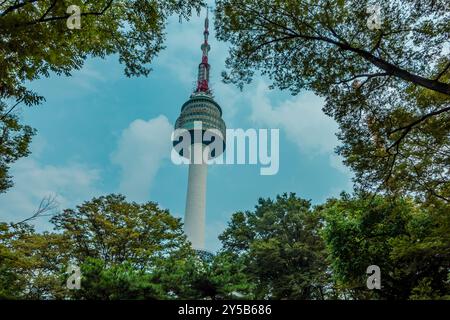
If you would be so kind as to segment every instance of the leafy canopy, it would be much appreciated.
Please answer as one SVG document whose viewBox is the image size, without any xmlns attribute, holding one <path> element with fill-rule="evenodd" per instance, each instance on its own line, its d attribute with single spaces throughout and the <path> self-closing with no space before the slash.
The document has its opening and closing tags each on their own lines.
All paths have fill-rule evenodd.
<svg viewBox="0 0 450 320">
<path fill-rule="evenodd" d="M 325 219 L 324 228 L 322 232 L 325 239 L 335 285 L 340 290 L 342 297 L 349 295 L 355 299 L 446 299 L 450 298 L 449 266 L 450 260 L 450 218 L 448 205 L 419 205 L 410 199 L 394 199 L 377 196 L 371 197 L 352 197 L 344 194 L 340 200 L 330 200 L 320 209 Z M 381 290 L 367 290 L 366 283 L 367 278 L 366 270 L 369 265 L 378 265 L 381 270 Z"/>
<path fill-rule="evenodd" d="M 98 1 L 64 0 L 49 0 L 17 1 L 7 0 L 0 3 L 0 27 L 2 31 L 0 58 L 1 97 L 22 100 L 29 105 L 39 103 L 44 98 L 26 88 L 27 82 L 45 76 L 49 76 L 50 72 L 68 75 L 74 70 L 80 69 L 87 57 L 105 57 L 106 55 L 117 54 L 120 62 L 125 65 L 125 75 L 131 76 L 147 75 L 151 69 L 147 66 L 163 47 L 167 18 L 174 14 L 186 19 L 190 17 L 193 9 L 199 10 L 204 3 L 200 0 L 102 0 Z M 70 5 L 77 5 L 80 9 L 81 29 L 71 29 L 67 28 L 67 20 L 72 14 L 67 12 Z"/>
<path fill-rule="evenodd" d="M 4 192 L 13 185 L 13 183 L 9 171 L 10 165 L 20 158 L 29 155 L 29 145 L 35 133 L 35 130 L 28 126 L 20 123 L 18 116 L 8 111 L 8 107 L 4 102 L 0 101 L 0 194 Z"/>
<path fill-rule="evenodd" d="M 324 299 L 326 280 L 325 244 L 318 232 L 321 225 L 320 216 L 311 210 L 310 202 L 299 198 L 292 194 L 284 194 L 277 197 L 275 201 L 270 199 L 260 199 L 254 211 L 240 212 L 234 213 L 228 227 L 219 237 L 222 242 L 224 252 L 235 255 L 244 261 L 245 267 L 245 272 L 255 286 L 254 293 L 255 298 L 292 299 Z"/>
<path fill-rule="evenodd" d="M 336 120 L 340 128 L 339 137 L 343 144 L 337 150 L 356 174 L 357 187 L 366 191 L 382 191 L 400 195 L 411 194 L 423 200 L 433 199 L 450 200 L 449 162 L 450 102 L 450 61 L 449 57 L 450 11 L 446 0 L 427 1 L 417 0 L 402 1 L 398 0 L 371 1 L 349 0 L 281 0 L 275 1 L 243 0 L 217 0 L 215 30 L 218 38 L 231 44 L 224 80 L 242 87 L 251 80 L 257 70 L 271 79 L 275 88 L 288 89 L 294 94 L 306 89 L 326 98 L 325 112 Z M 368 28 L 368 5 L 380 4 L 382 22 L 379 29 Z"/>
<path fill-rule="evenodd" d="M 122 195 L 108 195 L 87 201 L 74 209 L 67 209 L 50 219 L 58 233 L 37 233 L 26 223 L 12 224 L 0 223 L 0 298 L 13 299 L 88 299 L 105 300 L 128 299 L 221 299 L 233 297 L 234 291 L 249 296 L 252 285 L 243 271 L 244 267 L 243 262 L 228 254 L 208 255 L 206 258 L 192 250 L 184 235 L 180 221 L 152 202 L 141 204 L 129 202 Z M 81 285 L 79 290 L 67 290 L 66 285 L 69 276 L 66 272 L 69 265 L 80 266 L 81 276 Z"/>
</svg>

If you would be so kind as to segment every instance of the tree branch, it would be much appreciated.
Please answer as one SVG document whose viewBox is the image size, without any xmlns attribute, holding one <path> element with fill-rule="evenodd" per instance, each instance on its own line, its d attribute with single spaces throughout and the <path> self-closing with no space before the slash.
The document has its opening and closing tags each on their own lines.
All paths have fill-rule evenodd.
<svg viewBox="0 0 450 320">
<path fill-rule="evenodd" d="M 387 149 L 387 151 L 400 144 L 401 140 L 403 140 L 405 137 L 415 126 L 429 118 L 433 116 L 439 115 L 439 114 L 450 111 L 450 106 L 445 108 L 441 109 L 435 111 L 424 115 L 416 120 L 405 126 L 401 127 L 398 128 L 389 132 L 388 135 L 389 136 L 396 132 L 401 131 L 403 131 L 402 135 L 390 146 Z"/>
<path fill-rule="evenodd" d="M 0 117 L 0 121 L 5 120 L 8 115 L 9 114 L 14 110 L 17 105 L 21 103 L 23 99 L 18 99 L 20 100 L 17 100 L 16 104 L 15 104 L 4 114 Z"/>
<path fill-rule="evenodd" d="M 29 217 L 17 223 L 13 224 L 13 226 L 16 226 L 35 219 L 39 217 L 48 216 L 52 215 L 51 213 L 49 214 L 43 214 L 50 211 L 52 211 L 58 208 L 58 203 L 56 199 L 56 195 L 48 195 L 42 199 L 36 211 Z"/>
<path fill-rule="evenodd" d="M 376 73 L 372 74 L 360 74 L 355 76 L 351 78 L 345 79 L 334 83 L 336 84 L 340 84 L 348 82 L 359 78 L 366 77 L 367 79 L 367 80 L 374 77 L 388 76 L 390 74 L 386 73 Z"/>
<path fill-rule="evenodd" d="M 23 7 L 28 4 L 35 3 L 33 2 L 37 2 L 40 0 L 25 0 L 24 2 L 15 4 L 15 5 L 8 7 L 0 16 L 2 17 L 11 12 L 18 9 Z"/>
<path fill-rule="evenodd" d="M 28 22 L 23 24 L 18 24 L 14 26 L 17 27 L 21 27 L 34 25 L 40 23 L 50 22 L 52 21 L 67 20 L 71 15 L 72 14 L 67 14 L 63 16 L 58 16 L 45 18 L 45 13 L 40 19 Z M 110 0 L 107 4 L 101 11 L 97 12 L 90 12 L 80 13 L 80 17 L 85 16 L 100 16 L 104 14 L 111 6 L 114 0 Z"/>
<path fill-rule="evenodd" d="M 450 85 L 436 80 L 431 80 L 415 74 L 413 74 L 406 70 L 402 69 L 397 66 L 371 54 L 371 53 L 361 49 L 351 47 L 350 45 L 342 43 L 337 43 L 333 40 L 325 38 L 321 40 L 331 43 L 333 43 L 345 50 L 348 50 L 356 53 L 379 68 L 385 71 L 389 74 L 429 89 L 438 92 L 448 95 L 450 95 Z"/>
<path fill-rule="evenodd" d="M 40 21 L 46 17 L 47 15 L 51 10 L 52 9 L 53 9 L 56 4 L 56 2 L 59 0 L 54 0 L 53 2 L 48 8 L 44 14 L 43 14 L 39 20 Z"/>
<path fill-rule="evenodd" d="M 446 67 L 441 71 L 443 72 L 440 72 L 434 80 L 436 81 L 440 79 L 450 68 L 450 62 L 449 62 Z"/>
<path fill-rule="evenodd" d="M 382 70 L 391 75 L 404 80 L 443 94 L 450 95 L 450 84 L 426 78 L 412 73 L 381 58 L 374 55 L 370 52 L 362 49 L 353 47 L 346 42 L 338 41 L 332 39 L 328 37 L 319 35 L 313 36 L 300 33 L 288 27 L 274 21 L 264 16 L 263 14 L 245 6 L 241 6 L 244 10 L 253 12 L 257 20 L 261 19 L 269 24 L 270 24 L 285 31 L 279 31 L 286 35 L 291 35 L 306 40 L 322 41 L 336 46 L 347 51 L 353 52 Z"/>
</svg>

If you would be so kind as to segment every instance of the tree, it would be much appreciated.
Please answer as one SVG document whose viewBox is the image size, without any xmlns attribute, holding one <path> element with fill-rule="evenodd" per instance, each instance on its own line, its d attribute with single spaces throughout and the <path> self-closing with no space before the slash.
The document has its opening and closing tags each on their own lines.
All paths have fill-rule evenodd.
<svg viewBox="0 0 450 320">
<path fill-rule="evenodd" d="M 18 1 L 6 0 L 0 4 L 0 26 L 2 30 L 1 49 L 0 79 L 2 80 L 1 93 L 2 98 L 21 100 L 28 105 L 39 103 L 44 98 L 26 88 L 25 83 L 43 76 L 49 76 L 50 72 L 69 75 L 71 71 L 80 69 L 87 57 L 102 57 L 113 54 L 118 54 L 120 62 L 125 65 L 125 75 L 130 76 L 147 75 L 151 69 L 147 66 L 163 47 L 165 35 L 164 30 L 169 16 L 175 14 L 185 19 L 189 19 L 193 9 L 199 10 L 204 3 L 200 0 L 171 0 L 157 1 L 135 0 L 128 1 L 118 0 L 85 1 L 47 0 Z M 68 28 L 75 11 L 68 10 L 69 6 L 78 6 L 81 24 L 79 29 Z"/>
<path fill-rule="evenodd" d="M 79 290 L 73 290 L 73 297 L 78 299 L 97 300 L 117 300 L 124 299 L 128 300 L 159 299 L 167 297 L 160 283 L 155 282 L 152 274 L 134 267 L 132 263 L 127 262 L 127 261 L 109 266 L 106 266 L 105 261 L 95 258 L 87 258 L 82 264 L 80 269 L 83 280 Z"/>
<path fill-rule="evenodd" d="M 0 299 L 92 299 L 103 300 L 126 299 L 380 299 L 450 299 L 450 206 L 439 201 L 423 204 L 408 198 L 390 198 L 377 195 L 350 195 L 343 193 L 340 199 L 330 199 L 326 203 L 312 208 L 310 202 L 299 198 L 293 194 L 278 196 L 275 200 L 260 199 L 254 211 L 235 212 L 228 227 L 220 237 L 223 247 L 216 255 L 195 252 L 186 240 L 179 221 L 152 202 L 142 204 L 130 203 L 121 195 L 110 195 L 92 199 L 74 209 L 68 209 L 52 218 L 58 233 L 38 233 L 25 222 L 14 224 L 0 223 Z M 378 265 L 381 269 L 381 290 L 368 290 L 366 286 L 368 265 Z M 69 276 L 66 272 L 69 265 L 81 267 L 81 289 L 69 290 L 66 286 Z"/>
<path fill-rule="evenodd" d="M 340 200 L 332 199 L 318 209 L 325 218 L 323 235 L 327 245 L 335 286 L 340 289 L 341 297 L 350 297 L 354 299 L 438 299 L 449 298 L 450 286 L 448 279 L 450 272 L 450 239 L 448 235 L 450 230 L 450 218 L 448 214 L 449 206 L 440 204 L 431 206 L 420 205 L 409 199 L 400 199 L 384 198 L 380 196 L 364 197 L 343 194 Z M 369 265 L 378 265 L 381 270 L 381 290 L 368 290 L 366 286 L 367 275 L 366 270 Z"/>
<path fill-rule="evenodd" d="M 13 266 L 14 261 L 18 258 L 14 256 L 14 253 L 9 246 L 12 236 L 9 227 L 6 223 L 1 223 L 0 226 L 0 299 L 13 299 L 18 297 L 20 292 L 25 285 L 14 271 Z"/>
<path fill-rule="evenodd" d="M 156 203 L 150 202 L 144 204 L 128 203 L 122 195 L 107 195 L 87 201 L 75 209 L 67 209 L 53 216 L 51 220 L 58 233 L 36 233 L 33 228 L 24 222 L 16 224 L 0 223 L 0 297 L 23 299 L 66 299 L 70 298 L 85 299 L 149 299 L 171 298 L 169 276 L 162 277 L 160 271 L 169 270 L 170 264 L 182 265 L 196 256 L 182 231 L 180 220 L 171 216 L 167 210 L 160 209 Z M 68 290 L 66 284 L 69 276 L 66 272 L 69 265 L 81 267 L 81 290 Z"/>
<path fill-rule="evenodd" d="M 253 298 L 252 291 L 254 286 L 245 270 L 244 260 L 231 254 L 225 252 L 207 255 L 185 251 L 182 255 L 173 256 L 161 261 L 156 268 L 156 273 L 155 278 L 162 284 L 164 292 L 169 292 L 168 297 L 172 299 L 211 299 L 215 300 L 220 299 Z"/>
<path fill-rule="evenodd" d="M 222 242 L 224 252 L 234 255 L 243 260 L 246 267 L 244 271 L 255 287 L 254 294 L 255 298 L 288 299 L 325 299 L 327 280 L 325 253 L 325 245 L 318 232 L 321 225 L 320 217 L 312 210 L 310 202 L 296 197 L 295 194 L 283 194 L 274 201 L 270 199 L 260 199 L 254 212 L 238 212 L 234 214 L 228 228 L 219 237 Z"/>
<path fill-rule="evenodd" d="M 294 95 L 306 88 L 326 98 L 325 112 L 336 120 L 340 126 L 339 137 L 344 144 L 337 150 L 344 157 L 346 162 L 355 172 L 357 186 L 366 191 L 385 191 L 392 194 L 412 194 L 423 200 L 437 198 L 448 201 L 450 197 L 450 184 L 448 172 L 450 119 L 450 61 L 448 55 L 448 40 L 450 36 L 448 1 L 442 0 L 427 2 L 418 0 L 398 1 L 377 1 L 381 8 L 381 23 L 379 29 L 369 28 L 368 24 L 373 16 L 367 12 L 372 1 L 306 0 L 258 1 L 254 0 L 218 0 L 216 10 L 216 32 L 219 39 L 232 43 L 227 64 L 229 72 L 224 74 L 224 80 L 242 86 L 251 81 L 256 69 L 269 77 L 277 88 L 290 90 Z"/>
<path fill-rule="evenodd" d="M 180 18 L 189 19 L 193 9 L 199 11 L 203 4 L 203 0 L 94 0 L 85 1 L 77 0 L 24 0 L 20 1 L 6 0 L 0 2 L 0 27 L 2 35 L 0 44 L 0 193 L 12 186 L 11 178 L 8 174 L 9 165 L 16 160 L 29 154 L 29 146 L 34 130 L 28 126 L 20 124 L 14 112 L 20 103 L 30 107 L 44 102 L 44 97 L 28 88 L 29 82 L 42 77 L 48 77 L 51 73 L 69 76 L 75 70 L 81 69 L 85 60 L 89 57 L 103 57 L 114 54 L 118 55 L 119 61 L 125 65 L 125 73 L 128 77 L 135 76 L 148 75 L 151 70 L 149 66 L 155 56 L 164 48 L 165 28 L 169 16 L 178 14 Z M 68 28 L 75 11 L 69 10 L 69 6 L 79 6 L 81 26 L 78 30 Z"/>
<path fill-rule="evenodd" d="M 70 296 L 80 299 L 160 299 L 181 298 L 190 299 L 203 297 L 192 285 L 199 273 L 198 264 L 195 253 L 191 248 L 185 237 L 180 220 L 172 217 L 168 211 L 160 209 L 156 203 L 151 202 L 140 204 L 127 202 L 124 196 L 115 194 L 92 199 L 73 209 L 66 209 L 60 214 L 55 215 L 51 220 L 57 230 L 63 233 L 70 245 L 70 255 L 72 263 L 81 267 L 83 290 L 71 292 Z"/>
<path fill-rule="evenodd" d="M 12 186 L 12 182 L 11 177 L 8 173 L 10 164 L 11 164 L 20 158 L 29 155 L 29 145 L 35 132 L 31 127 L 25 125 L 21 125 L 17 116 L 8 112 L 6 109 L 6 104 L 0 101 L 0 193 L 3 193 Z"/>
<path fill-rule="evenodd" d="M 67 243 L 62 235 L 45 232 L 41 234 L 35 232 L 33 227 L 25 223 L 12 225 L 4 223 L 0 223 L 0 298 L 13 299 L 47 299 L 51 298 L 56 299 L 65 297 L 67 293 L 65 289 L 65 280 L 59 276 L 67 266 L 70 257 L 67 253 L 69 248 Z"/>
<path fill-rule="evenodd" d="M 215 284 L 217 288 L 217 295 L 223 299 L 251 299 L 255 298 L 254 293 L 256 285 L 253 281 L 253 279 L 246 271 L 245 258 L 226 252 L 221 252 L 214 256 L 210 269 L 209 277 L 211 282 Z"/>
<path fill-rule="evenodd" d="M 75 209 L 67 209 L 51 218 L 56 230 L 62 232 L 71 244 L 71 258 L 80 265 L 87 257 L 101 259 L 107 267 L 114 264 L 129 263 L 140 270 L 152 270 L 154 262 L 168 255 L 175 254 L 189 245 L 182 230 L 180 219 L 173 218 L 168 211 L 160 209 L 156 203 L 152 202 L 141 204 L 133 202 L 127 202 L 124 196 L 112 194 L 95 198 L 80 205 Z"/>
</svg>

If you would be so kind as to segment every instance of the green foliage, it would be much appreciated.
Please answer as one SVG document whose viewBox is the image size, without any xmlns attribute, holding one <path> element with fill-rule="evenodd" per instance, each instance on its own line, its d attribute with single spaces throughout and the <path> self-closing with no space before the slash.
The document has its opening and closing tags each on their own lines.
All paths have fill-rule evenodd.
<svg viewBox="0 0 450 320">
<path fill-rule="evenodd" d="M 413 300 L 436 300 L 440 298 L 438 294 L 433 290 L 432 285 L 432 279 L 428 278 L 424 278 L 420 280 L 419 279 L 419 284 L 415 287 L 412 289 L 412 293 L 410 297 Z"/>
<path fill-rule="evenodd" d="M 21 280 L 19 276 L 13 268 L 14 262 L 16 258 L 13 251 L 6 245 L 10 242 L 13 235 L 9 230 L 8 225 L 4 223 L 0 223 L 0 299 L 12 299 L 17 298 L 19 293 L 22 289 L 24 285 L 20 280 Z"/>
<path fill-rule="evenodd" d="M 0 298 L 13 299 L 85 299 L 104 300 L 127 299 L 221 299 L 233 297 L 235 292 L 246 294 L 251 285 L 242 271 L 244 267 L 242 261 L 226 254 L 202 256 L 191 249 L 183 233 L 180 220 L 172 217 L 168 211 L 160 209 L 156 203 L 151 202 L 140 204 L 127 202 L 123 196 L 112 194 L 87 201 L 75 209 L 67 209 L 53 217 L 51 221 L 58 233 L 37 233 L 28 225 L 24 223 L 17 225 L 0 224 Z M 65 272 L 69 264 L 79 266 L 81 270 L 81 290 L 68 290 L 65 285 L 69 275 Z"/>
<path fill-rule="evenodd" d="M 164 291 L 169 293 L 169 298 L 186 299 L 206 299 L 251 298 L 253 285 L 248 276 L 244 271 L 245 266 L 242 259 L 226 253 L 221 253 L 207 258 L 203 257 L 197 253 L 186 251 L 183 256 L 178 255 L 161 262 L 156 268 L 157 276 L 159 280 L 163 285 Z"/>
<path fill-rule="evenodd" d="M 26 82 L 45 76 L 49 76 L 50 72 L 68 75 L 74 70 L 80 69 L 87 57 L 105 57 L 106 55 L 117 54 L 120 62 L 125 65 L 125 75 L 130 76 L 147 75 L 151 69 L 147 66 L 163 47 L 165 36 L 164 30 L 169 16 L 174 14 L 188 20 L 194 10 L 199 10 L 204 3 L 200 0 L 184 0 L 180 1 L 170 0 L 134 0 L 130 1 L 116 0 L 85 1 L 77 0 L 45 0 L 16 2 L 11 0 L 1 2 L 0 27 L 2 31 L 0 58 L 1 97 L 21 99 L 29 106 L 41 102 L 43 98 L 25 87 Z M 76 5 L 80 8 L 81 29 L 68 29 L 67 20 L 72 15 L 66 12 L 70 5 Z"/>
<path fill-rule="evenodd" d="M 325 245 L 318 232 L 321 225 L 320 217 L 311 208 L 310 202 L 296 197 L 294 194 L 277 196 L 275 201 L 268 199 L 260 199 L 254 212 L 239 212 L 234 214 L 228 227 L 220 237 L 224 247 L 224 252 L 238 257 L 243 260 L 245 273 L 253 283 L 255 287 L 254 294 L 256 298 L 287 299 L 324 299 L 327 280 L 325 256 Z"/>
<path fill-rule="evenodd" d="M 60 279 L 56 276 L 65 266 L 68 260 L 67 251 L 67 243 L 61 235 L 48 233 L 46 232 L 41 234 L 35 233 L 34 229 L 28 225 L 24 224 L 16 225 L 8 225 L 1 222 L 0 229 L 0 297 L 11 299 L 36 299 L 59 298 L 65 296 L 65 290 Z"/>
<path fill-rule="evenodd" d="M 10 110 L 4 102 L 0 101 L 0 194 L 4 192 L 13 185 L 11 178 L 8 173 L 9 167 L 11 164 L 20 158 L 29 155 L 29 146 L 32 138 L 35 133 L 35 130 L 28 126 L 20 124 L 17 116 L 8 112 Z"/>
<path fill-rule="evenodd" d="M 163 289 L 170 287 L 169 283 L 162 281 L 158 273 L 167 263 L 183 264 L 185 260 L 195 256 L 188 244 L 182 230 L 180 220 L 172 217 L 166 210 L 162 210 L 154 203 L 139 204 L 126 202 L 124 197 L 119 195 L 109 195 L 103 197 L 95 198 L 79 206 L 76 210 L 68 209 L 56 215 L 51 219 L 58 233 L 35 233 L 31 227 L 24 223 L 17 225 L 0 224 L 0 289 L 1 297 L 27 299 L 134 299 L 169 298 L 170 294 Z M 81 291 L 66 289 L 67 271 L 68 264 L 81 266 L 82 275 Z"/>
<path fill-rule="evenodd" d="M 423 298 L 428 294 L 427 298 L 432 299 L 439 297 L 443 298 L 450 293 L 450 288 L 447 278 L 450 271 L 450 239 L 448 235 L 450 230 L 449 205 L 420 206 L 408 199 L 391 199 L 378 196 L 354 199 L 345 194 L 341 200 L 331 200 L 321 208 L 325 219 L 325 226 L 323 233 L 327 246 L 333 274 L 337 285 L 345 294 L 349 294 L 354 298 L 409 299 Z M 369 292 L 366 287 L 366 268 L 371 265 L 378 265 L 382 273 L 381 279 L 382 289 Z"/>
<path fill-rule="evenodd" d="M 56 230 L 61 231 L 71 244 L 71 257 L 81 263 L 88 257 L 100 259 L 108 265 L 127 262 L 138 268 L 145 270 L 150 268 L 157 259 L 167 255 L 173 254 L 187 246 L 181 226 L 180 219 L 173 218 L 168 211 L 160 209 L 156 203 L 150 202 L 143 204 L 131 203 L 126 201 L 124 196 L 112 194 L 93 199 L 80 205 L 75 209 L 67 209 L 53 217 L 51 221 L 55 226 Z"/>
<path fill-rule="evenodd" d="M 228 298 L 237 299 L 251 299 L 255 297 L 253 293 L 254 291 L 255 285 L 252 281 L 252 277 L 247 274 L 246 271 L 245 259 L 236 255 L 225 252 L 221 252 L 215 256 L 209 275 L 209 279 L 218 287 L 217 292 L 220 297 L 230 299 Z"/>
<path fill-rule="evenodd" d="M 376 1 L 381 6 L 382 22 L 380 30 L 370 30 L 367 25 L 369 15 L 366 11 L 370 1 L 300 0 L 261 1 L 257 0 L 218 0 L 216 8 L 216 32 L 219 39 L 232 44 L 227 61 L 228 72 L 224 74 L 224 80 L 242 87 L 251 80 L 257 70 L 271 79 L 275 88 L 288 89 L 294 94 L 306 89 L 326 98 L 325 112 L 336 120 L 340 127 L 339 139 L 344 143 L 337 149 L 355 173 L 358 189 L 376 192 L 382 190 L 390 194 L 402 196 L 409 194 L 424 200 L 437 199 L 450 200 L 450 183 L 448 174 L 450 118 L 450 63 L 448 52 L 450 33 L 450 14 L 447 0 L 430 1 L 414 0 L 408 1 L 392 0 Z"/>
<path fill-rule="evenodd" d="M 254 211 L 238 212 L 233 215 L 228 227 L 220 237 L 223 247 L 216 255 L 198 252 L 191 249 L 182 232 L 180 221 L 152 202 L 140 204 L 126 202 L 122 195 L 110 195 L 92 199 L 74 209 L 68 209 L 51 219 L 59 233 L 37 233 L 26 222 L 15 225 L 0 223 L 0 299 L 86 299 L 105 300 L 128 299 L 407 299 L 450 299 L 450 225 L 449 206 L 442 202 L 425 204 L 409 199 L 343 194 L 340 199 L 330 199 L 324 204 L 312 208 L 310 202 L 299 198 L 292 194 L 284 194 L 274 199 L 260 199 Z M 381 269 L 381 290 L 368 290 L 366 286 L 368 265 L 378 265 Z M 65 287 L 68 279 L 67 268 L 70 264 L 81 267 L 81 290 L 70 290 Z"/>
<path fill-rule="evenodd" d="M 161 284 L 154 281 L 153 275 L 142 270 L 135 268 L 132 263 L 127 262 L 127 261 L 109 266 L 102 260 L 94 258 L 87 258 L 81 266 L 82 282 L 80 290 L 73 290 L 73 298 L 79 299 L 102 300 L 113 300 L 128 299 L 126 300 L 158 299 L 166 297 L 162 289 Z"/>
</svg>

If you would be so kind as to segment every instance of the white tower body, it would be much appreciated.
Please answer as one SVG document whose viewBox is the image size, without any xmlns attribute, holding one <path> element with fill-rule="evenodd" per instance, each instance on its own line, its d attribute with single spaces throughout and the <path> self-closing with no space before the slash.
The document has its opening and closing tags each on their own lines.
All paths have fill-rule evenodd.
<svg viewBox="0 0 450 320">
<path fill-rule="evenodd" d="M 204 250 L 205 244 L 205 233 L 206 205 L 207 168 L 207 164 L 202 161 L 199 163 L 195 163 L 191 162 L 189 165 L 188 186 L 187 191 L 184 225 L 185 234 L 191 243 L 193 248 L 199 250 Z M 203 150 L 203 145 L 199 145 L 200 148 L 194 147 L 193 150 Z M 194 157 L 203 156 L 195 152 Z"/>
</svg>

